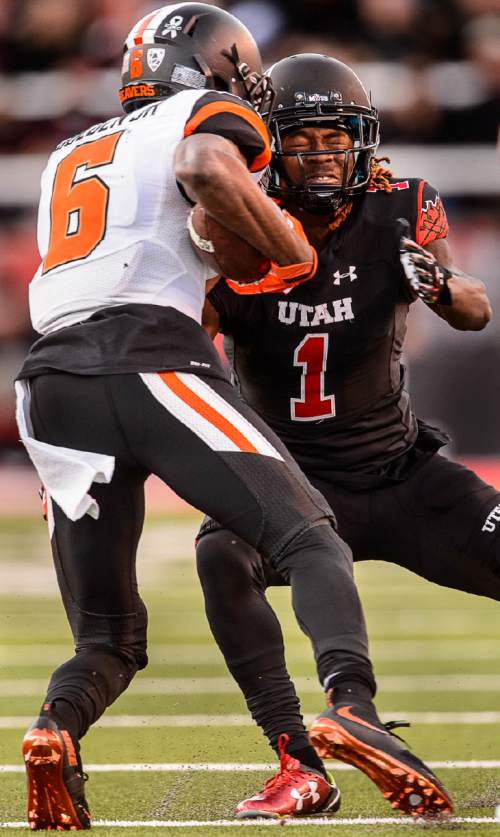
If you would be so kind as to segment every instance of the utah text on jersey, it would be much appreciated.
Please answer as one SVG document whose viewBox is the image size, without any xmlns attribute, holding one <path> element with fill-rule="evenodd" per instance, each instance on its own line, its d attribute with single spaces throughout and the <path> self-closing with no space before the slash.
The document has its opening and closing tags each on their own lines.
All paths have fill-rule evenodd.
<svg viewBox="0 0 500 837">
<path fill-rule="evenodd" d="M 278 301 L 278 318 L 280 322 L 286 325 L 298 325 L 301 327 L 313 327 L 328 324 L 338 323 L 346 320 L 350 321 L 354 319 L 354 314 L 352 308 L 352 297 L 347 297 L 342 299 L 334 300 L 314 305 L 307 305 L 292 301 Z"/>
</svg>

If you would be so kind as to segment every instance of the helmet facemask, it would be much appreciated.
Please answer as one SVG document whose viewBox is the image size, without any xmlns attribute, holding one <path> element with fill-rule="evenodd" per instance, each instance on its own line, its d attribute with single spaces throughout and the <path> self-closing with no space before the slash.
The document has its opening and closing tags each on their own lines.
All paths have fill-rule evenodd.
<svg viewBox="0 0 500 837">
<path fill-rule="evenodd" d="M 275 96 L 275 92 L 270 77 L 265 74 L 252 71 L 248 64 L 240 60 L 236 44 L 233 44 L 230 50 L 222 50 L 222 54 L 231 61 L 235 69 L 235 76 L 232 80 L 232 88 L 231 92 L 250 102 L 257 112 L 267 115 L 264 121 L 268 122 L 272 111 Z"/>
<path fill-rule="evenodd" d="M 308 103 L 298 101 L 296 107 L 277 109 L 271 115 L 269 127 L 274 140 L 273 159 L 265 174 L 264 187 L 269 195 L 283 199 L 292 199 L 295 204 L 308 211 L 328 214 L 336 211 L 352 197 L 366 190 L 370 179 L 371 161 L 379 142 L 379 125 L 377 112 L 374 108 L 355 105 L 339 105 L 320 102 Z M 294 132 L 307 127 L 330 127 L 342 130 L 352 138 L 353 146 L 350 150 L 334 150 L 294 152 L 284 151 L 283 144 L 285 137 Z M 304 160 L 309 157 L 335 157 L 342 161 L 341 174 L 338 184 L 312 184 L 307 182 Z M 285 172 L 283 161 L 294 156 L 297 160 L 301 179 L 299 183 L 291 183 Z M 307 94 L 296 93 L 296 99 L 306 98 Z"/>
</svg>

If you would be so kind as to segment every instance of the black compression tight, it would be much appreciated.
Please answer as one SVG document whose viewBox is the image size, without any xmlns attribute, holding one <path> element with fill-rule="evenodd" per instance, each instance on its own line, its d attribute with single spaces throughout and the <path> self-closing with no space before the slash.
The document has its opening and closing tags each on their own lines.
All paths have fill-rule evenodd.
<svg viewBox="0 0 500 837">
<path fill-rule="evenodd" d="M 275 749 L 279 734 L 286 731 L 291 738 L 289 751 L 298 750 L 309 742 L 300 720 L 298 699 L 286 668 L 283 640 L 280 624 L 265 595 L 267 583 L 286 583 L 275 571 L 266 567 L 255 550 L 227 530 L 218 530 L 202 536 L 197 546 L 197 568 L 204 594 L 207 617 L 214 637 L 224 656 L 227 666 L 243 692 L 250 712 Z M 358 648 L 364 637 L 341 636 L 342 648 L 336 651 L 328 637 L 318 601 L 312 585 L 306 593 L 293 594 L 303 596 L 300 606 L 315 623 L 315 628 L 324 638 L 326 651 L 318 654 L 318 666 L 322 679 L 335 670 L 340 678 L 358 680 L 368 685 L 371 691 L 375 690 L 371 666 Z M 328 529 L 320 525 L 300 536 L 297 552 L 305 547 L 313 551 L 322 545 Z M 297 562 L 296 552 L 292 549 L 290 575 L 311 571 Z M 301 620 L 301 626 L 308 635 L 311 627 Z M 350 571 L 346 562 L 346 568 L 338 567 L 339 573 Z M 346 643 L 352 650 L 346 651 Z"/>
</svg>

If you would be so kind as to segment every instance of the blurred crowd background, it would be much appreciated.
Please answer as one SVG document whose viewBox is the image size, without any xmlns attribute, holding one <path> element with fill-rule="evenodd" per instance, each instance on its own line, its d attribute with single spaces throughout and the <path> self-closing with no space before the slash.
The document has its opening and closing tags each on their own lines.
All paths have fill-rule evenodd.
<svg viewBox="0 0 500 837">
<path fill-rule="evenodd" d="M 381 153 L 389 153 L 396 175 L 425 177 L 442 192 L 452 229 L 450 238 L 459 266 L 486 282 L 495 310 L 494 320 L 483 333 L 454 332 L 421 305 L 413 306 L 407 352 L 416 412 L 448 430 L 454 438 L 454 453 L 460 456 L 500 455 L 500 351 L 499 328 L 500 294 L 500 163 L 497 146 L 500 116 L 500 0 L 239 0 L 215 3 L 237 15 L 252 30 L 267 64 L 295 52 L 323 52 L 350 63 L 359 73 L 381 113 L 382 139 Z M 123 39 L 136 20 L 161 4 L 158 0 L 0 0 L 0 352 L 0 464 L 21 457 L 13 417 L 12 382 L 29 343 L 37 336 L 30 329 L 26 289 L 39 260 L 36 245 L 36 212 L 40 173 L 47 155 L 60 140 L 119 112 L 117 93 Z"/>
</svg>

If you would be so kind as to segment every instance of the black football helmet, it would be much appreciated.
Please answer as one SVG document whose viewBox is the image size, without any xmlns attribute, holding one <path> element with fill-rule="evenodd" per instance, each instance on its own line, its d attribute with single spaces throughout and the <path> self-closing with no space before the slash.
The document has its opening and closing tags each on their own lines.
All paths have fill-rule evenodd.
<svg viewBox="0 0 500 837">
<path fill-rule="evenodd" d="M 280 198 L 293 196 L 298 205 L 310 211 L 331 212 L 336 210 L 351 197 L 364 191 L 369 184 L 371 161 L 379 142 L 379 123 L 378 114 L 358 77 L 352 69 L 345 64 L 328 56 L 316 54 L 299 54 L 282 59 L 268 70 L 275 96 L 269 118 L 269 127 L 274 140 L 273 159 L 265 175 L 263 183 L 269 196 Z M 282 140 L 286 134 L 307 127 L 325 127 L 331 123 L 352 136 L 354 148 L 343 151 L 315 151 L 296 153 L 283 152 Z M 303 163 L 304 156 L 321 155 L 343 155 L 343 177 L 338 186 L 307 183 Z M 297 156 L 304 179 L 300 184 L 291 184 L 285 176 L 282 161 L 287 156 Z"/>
<path fill-rule="evenodd" d="M 250 101 L 259 111 L 265 106 L 270 112 L 271 87 L 263 71 L 259 50 L 250 32 L 236 17 L 214 6 L 196 2 L 182 2 L 168 5 L 149 13 L 136 23 L 125 41 L 122 71 L 122 86 L 119 92 L 122 107 L 127 113 L 137 108 L 187 89 L 223 90 Z"/>
</svg>

